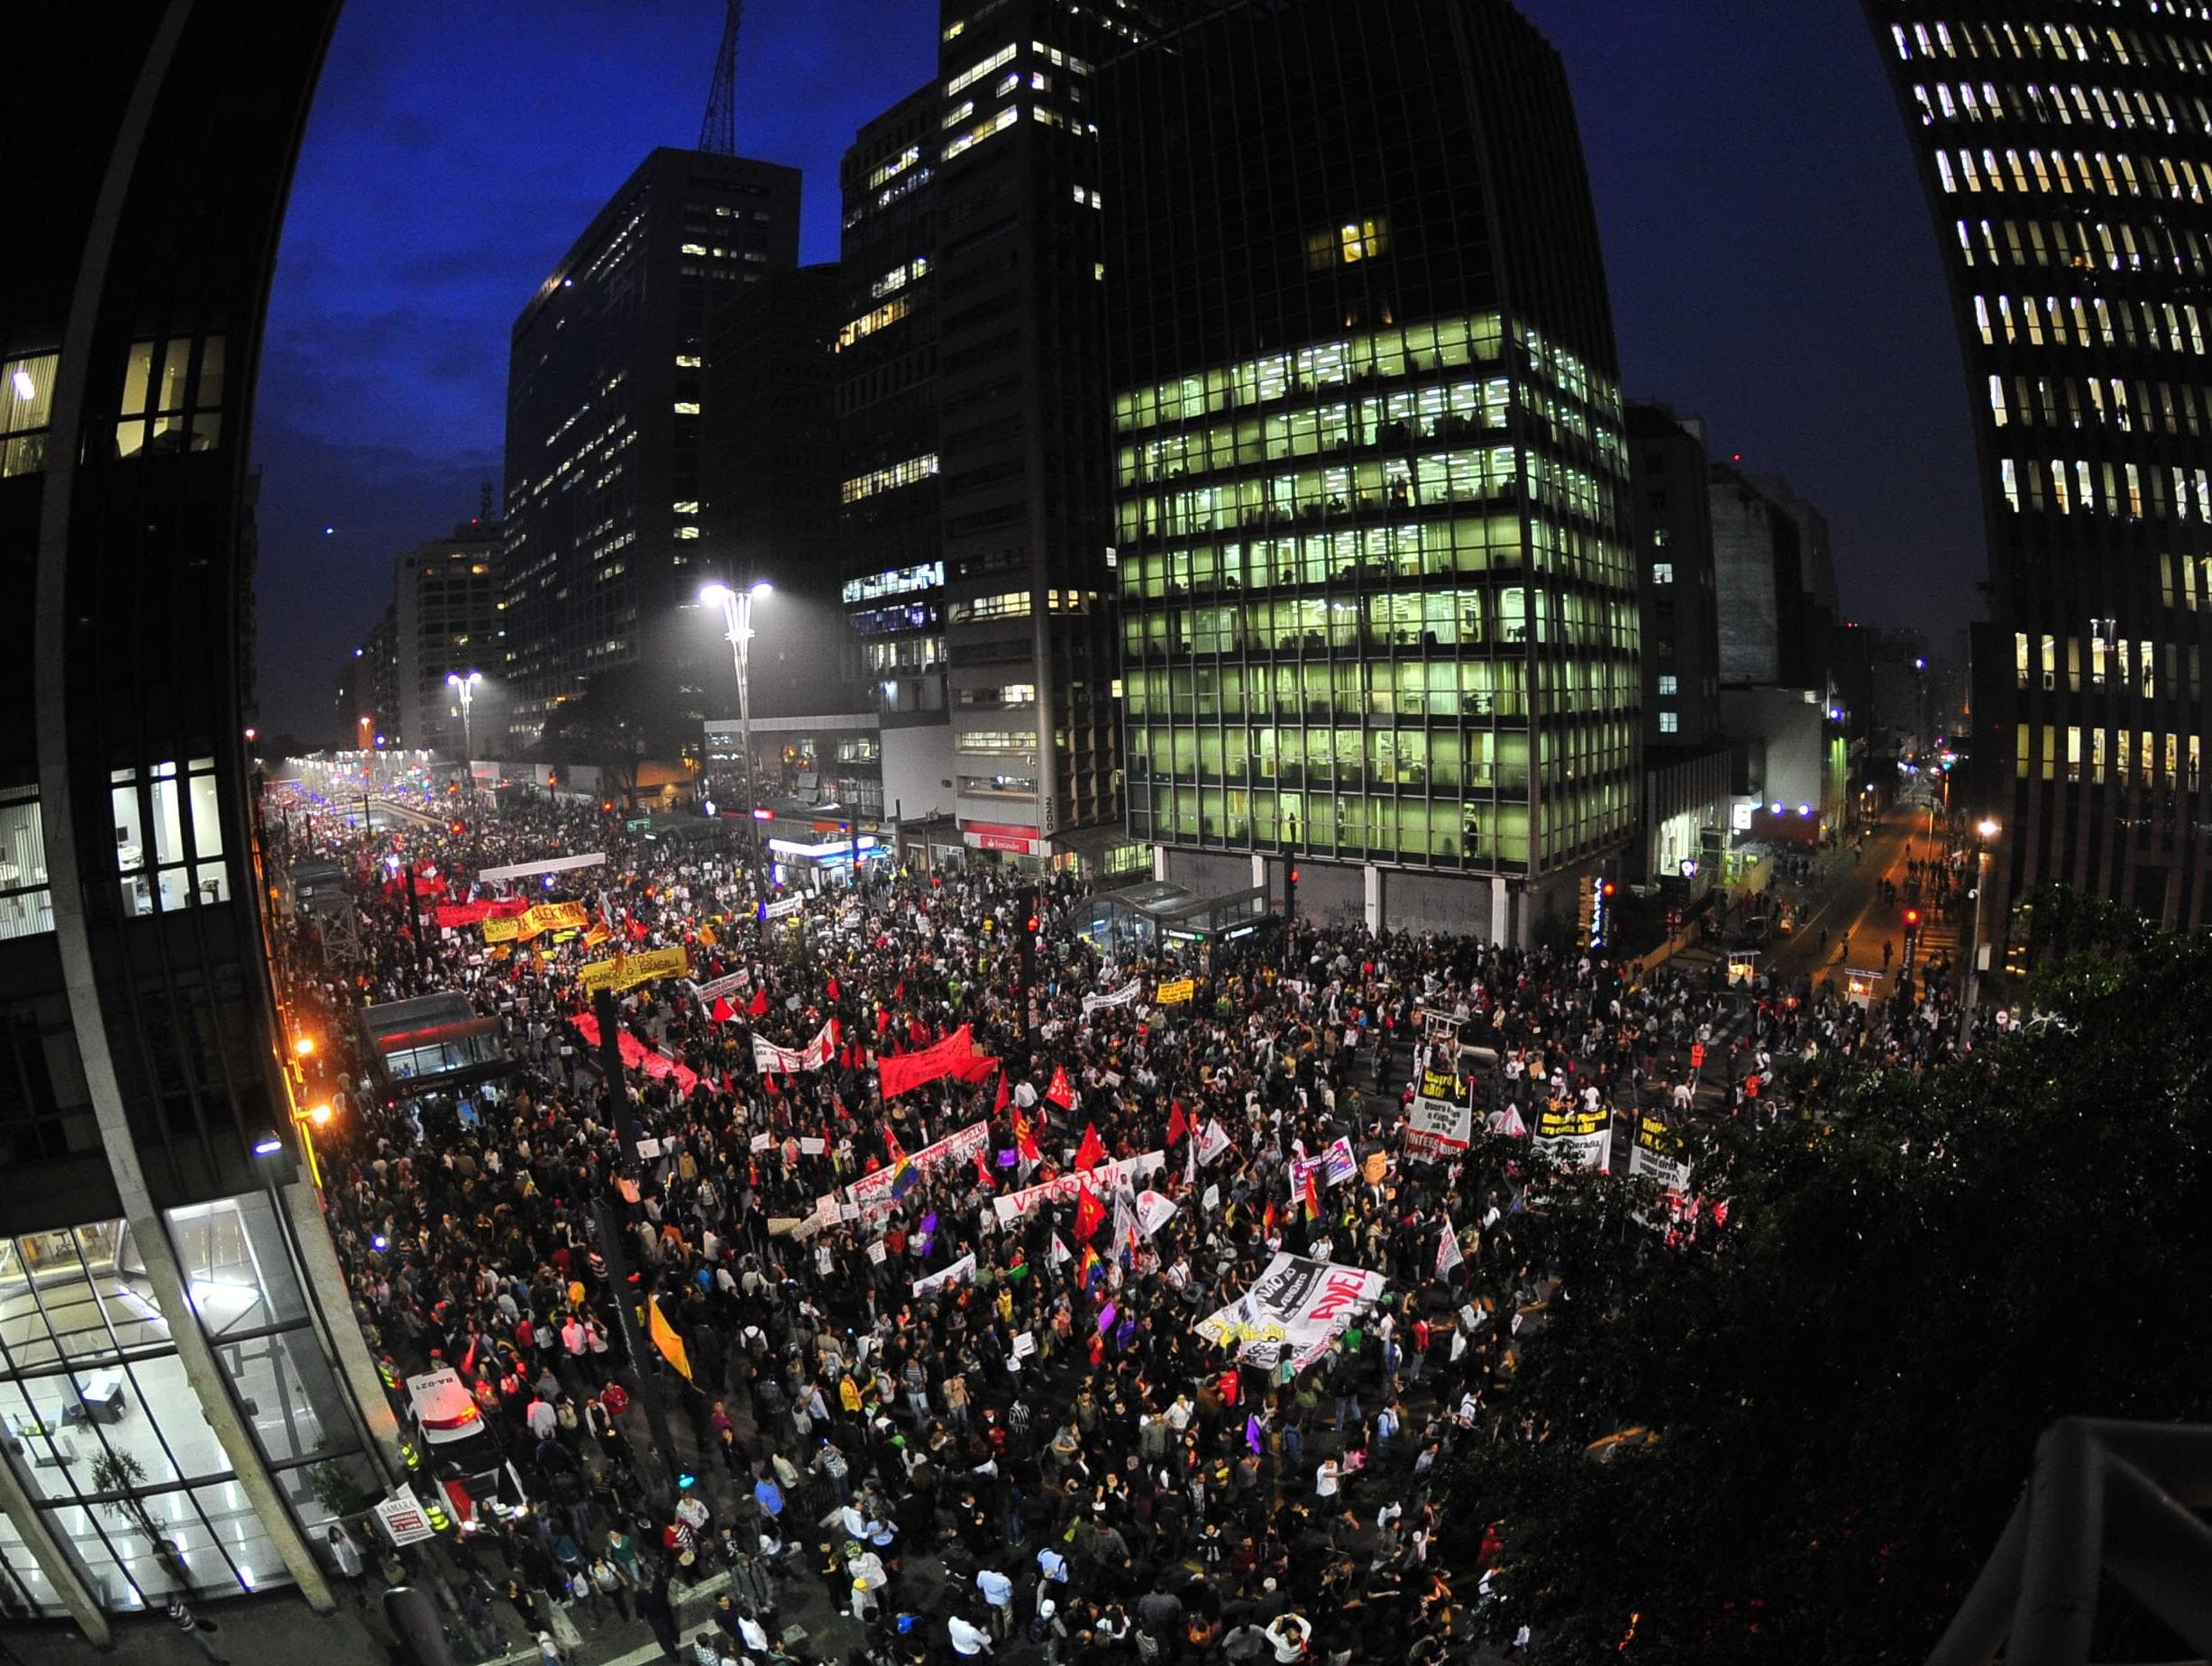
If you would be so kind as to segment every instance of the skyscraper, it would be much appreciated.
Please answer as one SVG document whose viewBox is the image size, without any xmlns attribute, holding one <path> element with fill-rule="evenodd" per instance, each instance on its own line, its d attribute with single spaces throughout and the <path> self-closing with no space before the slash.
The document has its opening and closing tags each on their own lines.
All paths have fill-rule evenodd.
<svg viewBox="0 0 2212 1666">
<path fill-rule="evenodd" d="M 880 704 L 888 711 L 947 709 L 954 752 L 955 807 L 966 847 L 996 861 L 1100 860 L 1120 844 L 1121 777 L 1102 333 L 1103 261 L 1097 68 L 1104 56 L 1154 35 L 1165 14 L 1199 9 L 1198 1 L 945 0 L 937 78 L 864 129 L 844 168 L 848 317 L 840 336 L 840 410 L 846 435 L 847 601 Z"/>
<path fill-rule="evenodd" d="M 1105 262 L 1131 834 L 1165 847 L 1166 875 L 1217 890 L 1250 883 L 1263 855 L 1302 865 L 1302 906 L 1364 910 L 1371 924 L 1450 924 L 1522 942 L 1576 915 L 1575 888 L 1618 856 L 1637 810 L 1637 581 L 1628 551 L 1623 417 L 1603 265 L 1570 96 L 1557 53 L 1503 0 L 1301 1 L 1228 8 L 1113 62 L 1103 76 Z"/>
<path fill-rule="evenodd" d="M 707 334 L 718 307 L 751 282 L 797 264 L 800 174 L 790 167 L 709 152 L 656 148 L 613 196 L 522 311 L 512 331 L 507 429 L 504 668 L 511 746 L 532 745 L 556 702 L 580 694 L 595 671 L 644 663 L 663 671 L 690 664 L 704 677 L 713 636 L 694 610 L 698 588 L 718 571 L 703 536 L 701 453 Z"/>
<path fill-rule="evenodd" d="M 498 567 L 501 534 L 498 522 L 480 519 L 456 526 L 449 538 L 430 541 L 396 556 L 393 618 L 398 664 L 398 742 L 453 760 L 462 756 L 464 739 L 493 743 L 498 721 L 496 682 L 479 686 L 470 722 L 464 726 L 457 696 L 446 682 L 449 675 L 478 673 L 495 680 L 504 672 L 503 613 L 499 606 Z"/>
<path fill-rule="evenodd" d="M 1868 10 L 1900 99 L 1951 280 L 1974 418 L 1988 544 L 1988 623 L 1975 629 L 1973 812 L 1999 823 L 1982 918 L 1990 938 L 2030 887 L 2060 882 L 2130 904 L 2157 921 L 2196 927 L 2207 922 L 2206 658 L 2212 643 L 2212 380 L 2206 374 L 2212 268 L 2212 14 L 2198 5 L 1970 0 L 1938 6 L 1905 0 L 1869 0 Z"/>
<path fill-rule="evenodd" d="M 353 1367 L 367 1378 L 362 1405 L 388 1415 L 304 1174 L 260 912 L 269 887 L 245 728 L 243 521 L 252 393 L 284 197 L 335 4 L 254 9 L 36 3 L 10 10 L 11 96 L 0 112 L 0 190 L 26 233 L 0 273 L 0 550 L 17 582 L 0 672 L 0 1585 L 12 1643 L 39 1654 L 19 1616 L 67 1616 L 105 1647 L 112 1614 L 297 1584 L 315 1608 L 330 1610 L 330 1586 L 308 1542 L 325 1519 L 307 1469 L 326 1461 L 364 1482 L 374 1436 L 341 1386 Z"/>
</svg>

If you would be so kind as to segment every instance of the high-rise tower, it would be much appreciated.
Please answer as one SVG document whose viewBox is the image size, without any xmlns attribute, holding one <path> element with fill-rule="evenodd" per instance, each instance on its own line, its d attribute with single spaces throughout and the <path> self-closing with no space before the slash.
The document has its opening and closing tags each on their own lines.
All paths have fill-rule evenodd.
<svg viewBox="0 0 2212 1666">
<path fill-rule="evenodd" d="M 2166 924 L 2203 925 L 2212 812 L 2204 801 L 2205 661 L 2212 642 L 2212 383 L 2207 355 L 2212 316 L 2212 20 L 2205 8 L 2139 0 L 2093 6 L 2052 0 L 1868 0 L 1921 167 L 1954 298 L 1975 423 L 1988 541 L 1988 624 L 1976 628 L 1972 812 L 1998 821 L 1985 922 L 2038 883 L 2063 883 L 2126 902 Z"/>
<path fill-rule="evenodd" d="M 1629 554 L 1623 418 L 1603 264 L 1571 100 L 1558 54 L 1503 0 L 1299 0 L 1228 8 L 1111 62 L 1101 78 L 1107 317 L 1131 834 L 1167 847 L 1167 874 L 1217 890 L 1247 883 L 1263 856 L 1300 864 L 1308 907 L 1364 909 L 1370 923 L 1454 925 L 1521 941 L 1577 915 L 1574 889 L 1619 857 L 1635 814 L 1639 729 L 1637 582 Z"/>
</svg>

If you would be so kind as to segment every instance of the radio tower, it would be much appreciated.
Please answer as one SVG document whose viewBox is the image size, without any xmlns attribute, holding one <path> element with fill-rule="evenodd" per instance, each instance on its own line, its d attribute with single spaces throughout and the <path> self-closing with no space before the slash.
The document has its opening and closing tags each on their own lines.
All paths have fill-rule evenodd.
<svg viewBox="0 0 2212 1666">
<path fill-rule="evenodd" d="M 707 106 L 697 147 L 702 152 L 736 156 L 734 92 L 737 42 L 743 14 L 743 0 L 727 0 L 725 25 L 717 59 Z"/>
</svg>

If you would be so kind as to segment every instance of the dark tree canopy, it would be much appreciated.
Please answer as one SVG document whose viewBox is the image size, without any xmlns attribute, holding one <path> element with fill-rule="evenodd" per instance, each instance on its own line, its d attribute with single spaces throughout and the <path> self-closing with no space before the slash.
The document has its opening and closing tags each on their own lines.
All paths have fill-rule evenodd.
<svg viewBox="0 0 2212 1666">
<path fill-rule="evenodd" d="M 607 792 L 634 808 L 640 764 L 648 758 L 675 756 L 699 737 L 687 720 L 675 678 L 642 664 L 610 667 L 590 676 L 585 692 L 557 706 L 549 718 L 538 747 L 539 761 L 555 764 L 589 764 L 601 769 Z"/>
<path fill-rule="evenodd" d="M 1540 1661 L 1922 1661 L 1987 1556 L 2028 1478 L 2037 1434 L 2069 1413 L 2142 1420 L 2212 1421 L 2212 941 L 2123 931 L 2076 914 L 2068 935 L 2094 947 L 2057 964 L 2033 986 L 2025 1032 L 1927 1076 L 1856 1074 L 1804 1083 L 1801 1099 L 1818 1117 L 1765 1132 L 1733 1124 L 1696 1138 L 1696 1189 L 1731 1204 L 1727 1227 L 1671 1250 L 1624 1218 L 1641 1181 L 1586 1180 L 1555 1193 L 1545 1231 L 1565 1287 L 1522 1365 L 1521 1399 L 1551 1432 L 1540 1445 L 1479 1447 L 1457 1466 L 1457 1519 L 1507 1518 L 1504 1616 L 1537 1628 Z M 1583 1451 L 1590 1441 L 1641 1424 L 1659 1438 L 1597 1462 Z M 2157 1655 L 2166 1641 L 2121 1621 L 2111 1641 Z"/>
</svg>

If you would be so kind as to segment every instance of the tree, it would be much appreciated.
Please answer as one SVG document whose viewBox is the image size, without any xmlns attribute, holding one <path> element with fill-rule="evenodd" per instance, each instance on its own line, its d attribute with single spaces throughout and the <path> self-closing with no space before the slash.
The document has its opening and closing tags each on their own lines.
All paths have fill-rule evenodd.
<svg viewBox="0 0 2212 1666">
<path fill-rule="evenodd" d="M 2103 930 L 2098 952 L 2062 960 L 2036 981 L 2026 1030 L 1970 1060 L 1926 1074 L 1833 1072 L 1805 1098 L 1819 1117 L 1764 1132 L 1731 1124 L 1693 1140 L 1697 1189 L 1730 1203 L 1728 1224 L 1678 1248 L 1620 1221 L 1643 1181 L 1582 1181 L 1548 1205 L 1547 1244 L 1564 1277 L 1563 1293 L 1526 1351 L 1518 1396 L 1551 1434 L 1539 1446 L 1471 1447 L 1456 1460 L 1454 1508 L 1460 1520 L 1506 1517 L 1503 1617 L 1536 1628 L 1539 1661 L 1918 1661 L 1951 1617 L 2027 1480 L 2036 1435 L 2062 1414 L 2212 1421 L 2212 1127 L 2201 1036 L 2212 1002 L 2212 942 L 2171 935 L 2135 940 Z M 2135 1615 L 2104 1619 L 2119 1658 L 2181 1652 Z M 1588 1442 L 1638 1424 L 1658 1438 L 1596 1460 Z"/>
<path fill-rule="evenodd" d="M 609 667 L 590 676 L 585 692 L 557 706 L 548 719 L 538 749 L 539 761 L 555 764 L 590 763 L 601 770 L 606 790 L 635 810 L 639 767 L 647 757 L 678 755 L 691 739 L 674 679 L 644 664 Z"/>
</svg>

